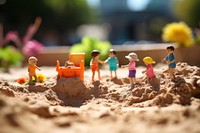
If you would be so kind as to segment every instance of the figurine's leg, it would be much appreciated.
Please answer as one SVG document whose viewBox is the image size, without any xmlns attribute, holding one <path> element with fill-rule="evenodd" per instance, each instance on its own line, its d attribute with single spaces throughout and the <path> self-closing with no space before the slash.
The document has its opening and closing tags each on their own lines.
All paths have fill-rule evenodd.
<svg viewBox="0 0 200 133">
<path fill-rule="evenodd" d="M 29 83 L 32 83 L 32 76 L 29 76 Z"/>
<path fill-rule="evenodd" d="M 130 82 L 130 88 L 133 89 L 135 85 L 135 78 L 129 78 Z"/>
<path fill-rule="evenodd" d="M 37 76 L 35 74 L 34 79 L 35 77 L 35 82 L 37 82 Z"/>
<path fill-rule="evenodd" d="M 147 77 L 147 84 L 151 83 L 150 82 L 150 79 L 151 78 Z"/>
<path fill-rule="evenodd" d="M 98 72 L 98 79 L 101 80 L 100 74 L 100 70 L 96 71 Z"/>
<path fill-rule="evenodd" d="M 174 70 L 173 68 L 169 68 L 169 70 L 170 78 L 175 79 Z"/>
<path fill-rule="evenodd" d="M 115 69 L 114 74 L 115 72 L 115 78 L 117 78 L 117 73 Z"/>
<path fill-rule="evenodd" d="M 139 81 L 147 83 L 147 76 L 144 77 Z"/>
<path fill-rule="evenodd" d="M 130 84 L 134 83 L 133 82 L 133 78 L 129 78 Z"/>
<path fill-rule="evenodd" d="M 133 78 L 133 84 L 137 83 L 136 82 L 136 78 Z"/>
<path fill-rule="evenodd" d="M 92 71 L 92 81 L 94 81 L 95 71 Z"/>
<path fill-rule="evenodd" d="M 112 79 L 113 78 L 112 71 L 110 71 L 110 75 Z"/>
</svg>

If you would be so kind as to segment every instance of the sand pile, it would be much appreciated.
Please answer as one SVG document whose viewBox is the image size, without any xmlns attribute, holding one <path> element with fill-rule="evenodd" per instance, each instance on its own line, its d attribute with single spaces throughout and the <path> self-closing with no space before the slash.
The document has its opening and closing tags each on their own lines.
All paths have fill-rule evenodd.
<svg viewBox="0 0 200 133">
<path fill-rule="evenodd" d="M 165 73 L 158 72 L 157 75 L 160 79 L 160 91 L 153 91 L 152 86 L 144 83 L 140 78 L 132 90 L 129 86 L 129 80 L 126 78 L 114 79 L 110 79 L 107 77 L 103 77 L 101 81 L 96 81 L 92 83 L 88 82 L 83 83 L 79 78 L 61 78 L 57 80 L 49 77 L 45 83 L 39 83 L 36 85 L 12 85 L 11 83 L 3 81 L 0 82 L 0 126 L 1 126 L 0 133 L 21 132 L 29 132 L 33 133 L 40 132 L 46 132 L 50 133 L 57 132 L 108 132 L 128 132 L 139 131 L 141 130 L 140 126 L 144 127 L 143 132 L 158 132 L 164 128 L 166 132 L 172 132 L 171 128 L 175 124 L 179 125 L 182 132 L 188 131 L 181 127 L 187 127 L 192 132 L 200 131 L 198 124 L 200 119 L 197 114 L 200 112 L 200 68 L 195 66 L 190 66 L 185 63 L 177 63 L 176 79 L 172 81 L 167 78 L 167 74 Z M 140 122 L 145 125 L 137 124 L 135 128 L 132 125 Z M 191 123 L 195 126 L 192 128 L 188 124 Z M 173 113 L 179 116 L 180 117 L 174 117 Z M 149 127 L 154 130 L 148 130 Z M 38 129 L 34 129 L 36 125 Z M 102 130 L 98 130 L 100 126 Z M 112 125 L 118 125 L 118 127 L 114 126 Z M 191 118 L 188 121 L 187 118 Z M 163 127 L 159 125 L 165 125 Z M 167 108 L 167 113 L 165 110 Z"/>
<path fill-rule="evenodd" d="M 105 78 L 101 81 L 96 81 L 92 83 L 84 83 L 78 78 L 61 78 L 57 80 L 53 79 L 49 79 L 46 83 L 42 84 L 33 85 L 27 86 L 13 86 L 6 82 L 1 82 L 1 86 L 0 92 L 8 96 L 14 97 L 18 91 L 27 93 L 21 93 L 26 97 L 30 97 L 28 92 L 35 92 L 34 96 L 35 95 L 42 95 L 39 97 L 45 97 L 46 103 L 49 103 L 49 105 L 54 105 L 77 106 L 81 106 L 85 101 L 90 99 L 97 98 L 111 99 L 121 103 L 122 106 L 134 106 L 138 107 L 149 106 L 167 106 L 174 103 L 184 105 L 190 105 L 192 97 L 200 98 L 200 68 L 194 66 L 190 66 L 185 63 L 178 63 L 177 66 L 176 79 L 172 81 L 168 79 L 166 73 L 159 73 L 157 74 L 160 79 L 160 91 L 154 91 L 150 85 L 146 84 L 139 79 L 137 83 L 132 90 L 129 86 L 128 78 L 118 79 L 111 79 Z M 40 94 L 36 93 L 40 91 Z"/>
</svg>

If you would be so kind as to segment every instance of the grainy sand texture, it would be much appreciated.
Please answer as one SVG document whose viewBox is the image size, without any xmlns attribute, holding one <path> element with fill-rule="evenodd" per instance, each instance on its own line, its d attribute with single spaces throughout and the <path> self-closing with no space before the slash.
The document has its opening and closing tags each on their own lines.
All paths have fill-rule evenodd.
<svg viewBox="0 0 200 133">
<path fill-rule="evenodd" d="M 15 80 L 20 76 L 27 75 L 27 71 L 25 69 L 14 70 L 8 75 L 1 73 L 0 90 L 0 133 L 86 133 L 161 133 L 200 133 L 200 68 L 195 66 L 191 66 L 185 63 L 177 63 L 176 78 L 173 82 L 168 78 L 167 73 L 163 73 L 161 68 L 156 71 L 156 75 L 160 80 L 160 91 L 153 91 L 151 86 L 147 84 L 142 80 L 144 75 L 138 76 L 137 83 L 134 88 L 130 88 L 129 81 L 126 75 L 127 75 L 126 70 L 118 70 L 118 79 L 109 79 L 109 70 L 101 70 L 102 74 L 102 80 L 91 82 L 91 74 L 88 69 L 85 73 L 85 82 L 83 82 L 78 78 L 61 78 L 56 81 L 56 71 L 52 69 L 49 70 L 47 74 L 47 80 L 43 83 L 38 83 L 35 85 L 21 85 L 16 83 Z M 46 67 L 42 70 L 50 68 Z"/>
</svg>

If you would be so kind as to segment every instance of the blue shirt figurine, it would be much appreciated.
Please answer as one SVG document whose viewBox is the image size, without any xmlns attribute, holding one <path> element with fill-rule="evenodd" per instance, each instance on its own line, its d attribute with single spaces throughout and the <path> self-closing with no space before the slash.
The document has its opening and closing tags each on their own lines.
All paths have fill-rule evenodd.
<svg viewBox="0 0 200 133">
<path fill-rule="evenodd" d="M 168 72 L 170 76 L 170 77 L 173 81 L 175 78 L 174 70 L 176 67 L 176 65 L 174 53 L 174 47 L 170 45 L 169 47 L 168 45 L 167 49 L 166 47 L 168 55 L 163 59 L 163 62 L 167 64 L 168 64 Z"/>
<path fill-rule="evenodd" d="M 116 56 L 116 51 L 115 51 L 112 49 L 110 49 L 109 53 L 109 57 L 105 60 L 106 61 L 104 62 L 109 64 L 110 75 L 112 79 L 113 77 L 112 73 L 114 70 L 115 76 L 116 79 L 117 77 L 117 72 L 116 72 L 118 65 L 118 58 Z"/>
<path fill-rule="evenodd" d="M 168 68 L 176 68 L 176 64 L 174 54 L 172 53 L 168 55 L 165 57 L 165 60 L 169 62 L 168 66 L 170 67 Z"/>
</svg>

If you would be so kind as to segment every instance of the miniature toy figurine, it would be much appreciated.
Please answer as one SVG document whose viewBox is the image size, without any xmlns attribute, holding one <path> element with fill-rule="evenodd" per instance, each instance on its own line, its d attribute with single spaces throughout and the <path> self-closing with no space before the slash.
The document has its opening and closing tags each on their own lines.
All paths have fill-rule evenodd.
<svg viewBox="0 0 200 133">
<path fill-rule="evenodd" d="M 66 61 L 65 63 L 65 67 L 70 68 L 71 68 L 75 67 L 74 63 L 69 61 Z"/>
<path fill-rule="evenodd" d="M 166 47 L 168 55 L 162 60 L 164 63 L 168 64 L 168 72 L 170 76 L 170 77 L 172 80 L 175 79 L 174 70 L 176 67 L 176 65 L 174 53 L 174 47 L 170 45 L 169 47 L 168 45 L 167 49 Z"/>
<path fill-rule="evenodd" d="M 104 64 L 104 62 L 100 60 L 99 61 L 100 53 L 98 50 L 93 50 L 91 54 L 92 58 L 90 62 L 90 67 L 92 71 L 92 81 L 94 81 L 95 71 L 97 71 L 98 75 L 98 79 L 100 80 L 101 79 L 100 76 L 99 63 Z"/>
<path fill-rule="evenodd" d="M 41 70 L 36 64 L 37 64 L 37 58 L 32 56 L 28 59 L 29 67 L 28 66 L 29 77 L 29 84 L 34 84 L 32 83 L 37 82 L 37 80 L 36 69 Z M 34 77 L 34 81 L 33 79 Z"/>
<path fill-rule="evenodd" d="M 139 61 L 137 54 L 133 52 L 130 52 L 132 53 L 128 53 L 130 54 L 124 57 L 126 58 L 130 61 L 129 64 L 120 66 L 123 68 L 124 68 L 128 67 L 129 71 L 129 75 L 128 75 L 131 87 L 132 88 L 133 88 L 136 82 L 136 77 L 135 79 L 136 75 L 136 61 Z"/>
<path fill-rule="evenodd" d="M 116 51 L 113 50 L 115 49 L 110 49 L 109 53 L 109 57 L 106 59 L 104 63 L 108 63 L 109 65 L 110 75 L 112 79 L 113 77 L 112 73 L 114 70 L 115 76 L 116 79 L 117 77 L 117 72 L 116 72 L 119 62 L 118 63 L 118 58 L 116 56 Z"/>
<path fill-rule="evenodd" d="M 154 72 L 154 70 L 152 64 L 155 64 L 155 61 L 150 57 L 147 57 L 143 58 L 143 61 L 147 67 L 146 70 L 145 70 L 141 72 L 146 74 L 146 79 L 145 77 L 147 84 L 150 84 L 151 85 L 153 90 L 158 91 L 159 91 L 160 87 L 160 81 L 156 76 Z"/>
</svg>

